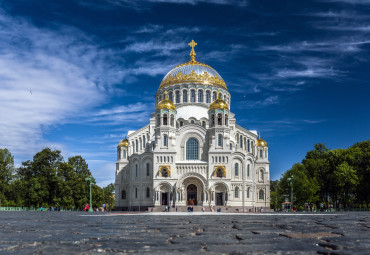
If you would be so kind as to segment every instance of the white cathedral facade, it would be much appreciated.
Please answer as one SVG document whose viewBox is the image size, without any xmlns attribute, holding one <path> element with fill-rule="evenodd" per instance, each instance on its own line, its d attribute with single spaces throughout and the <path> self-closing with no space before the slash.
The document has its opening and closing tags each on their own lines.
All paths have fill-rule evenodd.
<svg viewBox="0 0 370 255">
<path fill-rule="evenodd" d="M 129 131 L 127 137 L 121 141 L 117 147 L 117 156 L 115 182 L 115 210 L 144 210 L 153 207 L 171 206 L 169 207 L 198 206 L 209 208 L 223 206 L 233 209 L 248 211 L 254 211 L 263 208 L 270 208 L 270 186 L 268 152 L 267 143 L 258 136 L 256 131 L 251 131 L 237 125 L 235 116 L 231 111 L 231 96 L 224 81 L 217 71 L 207 65 L 196 61 L 194 47 L 197 44 L 193 41 L 188 44 L 192 47 L 190 55 L 191 60 L 172 69 L 163 79 L 155 96 L 156 111 L 151 114 L 149 124 L 135 131 Z"/>
</svg>

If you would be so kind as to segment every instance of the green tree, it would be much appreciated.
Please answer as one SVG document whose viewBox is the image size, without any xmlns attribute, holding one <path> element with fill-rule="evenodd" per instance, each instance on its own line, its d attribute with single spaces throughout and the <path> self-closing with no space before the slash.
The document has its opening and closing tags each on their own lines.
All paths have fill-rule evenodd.
<svg viewBox="0 0 370 255">
<path fill-rule="evenodd" d="M 334 173 L 334 178 L 337 189 L 339 194 L 339 198 L 342 204 L 346 207 L 348 207 L 349 203 L 352 201 L 353 197 L 353 192 L 355 191 L 356 187 L 358 184 L 359 179 L 353 167 L 349 166 L 347 162 L 342 162 L 336 169 Z"/>
<path fill-rule="evenodd" d="M 279 180 L 273 180 L 275 181 L 270 181 L 270 205 L 272 209 L 276 209 L 281 208 L 281 206 L 284 201 L 284 195 L 282 190 L 281 189 Z"/>
<path fill-rule="evenodd" d="M 85 160 L 80 156 L 76 156 L 68 158 L 68 164 L 72 167 L 74 174 L 69 183 L 69 186 L 72 190 L 72 195 L 74 203 L 74 207 L 80 209 L 84 207 L 85 205 L 89 203 L 89 184 L 85 179 L 92 174 L 91 173 Z"/>
<path fill-rule="evenodd" d="M 108 210 L 112 210 L 114 207 L 115 200 L 114 197 L 114 186 L 112 183 L 103 188 L 104 194 L 104 198 L 105 204 L 108 204 Z"/>
<path fill-rule="evenodd" d="M 280 182 L 281 183 L 282 191 L 290 197 L 291 185 L 293 185 L 293 190 L 294 198 L 293 205 L 303 208 L 305 203 L 314 203 L 318 201 L 317 192 L 319 190 L 319 186 L 315 178 L 310 178 L 304 166 L 299 163 L 295 163 L 291 169 L 285 172 Z M 291 178 L 290 182 L 288 178 Z"/>
<path fill-rule="evenodd" d="M 14 169 L 14 157 L 13 157 L 8 149 L 1 149 L 0 147 L 0 204 L 7 204 L 6 196 L 8 195 L 10 186 L 10 183 L 13 177 Z"/>
</svg>

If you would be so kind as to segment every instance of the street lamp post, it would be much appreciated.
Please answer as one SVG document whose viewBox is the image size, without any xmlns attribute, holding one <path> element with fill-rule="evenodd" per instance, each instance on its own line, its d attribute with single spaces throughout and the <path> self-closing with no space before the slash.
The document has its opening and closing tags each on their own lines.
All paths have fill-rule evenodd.
<svg viewBox="0 0 370 255">
<path fill-rule="evenodd" d="M 84 178 L 86 179 L 84 180 L 89 182 L 90 192 L 90 197 L 89 208 L 89 212 L 92 212 L 93 211 L 92 206 L 92 183 L 96 181 L 95 180 L 92 176 L 88 176 L 90 177 Z"/>
<path fill-rule="evenodd" d="M 286 179 L 289 181 L 291 188 L 291 210 L 293 210 L 293 176 Z"/>
</svg>

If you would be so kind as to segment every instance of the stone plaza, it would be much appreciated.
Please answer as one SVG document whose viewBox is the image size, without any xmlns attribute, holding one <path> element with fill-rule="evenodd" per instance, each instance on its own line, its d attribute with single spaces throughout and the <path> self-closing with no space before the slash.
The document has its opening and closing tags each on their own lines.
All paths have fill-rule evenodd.
<svg viewBox="0 0 370 255">
<path fill-rule="evenodd" d="M 204 213 L 199 212 L 189 213 L 98 213 L 76 212 L 0 212 L 0 254 L 87 254 L 104 253 L 125 254 L 129 253 L 150 254 L 174 254 L 178 253 L 193 254 L 207 253 L 212 254 L 369 254 L 370 246 L 370 212 L 332 213 Z"/>
</svg>

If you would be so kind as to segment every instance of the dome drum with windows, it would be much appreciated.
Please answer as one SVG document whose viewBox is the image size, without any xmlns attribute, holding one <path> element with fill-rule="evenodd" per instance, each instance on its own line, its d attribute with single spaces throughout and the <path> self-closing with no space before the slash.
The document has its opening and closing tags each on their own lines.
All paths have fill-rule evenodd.
<svg viewBox="0 0 370 255">
<path fill-rule="evenodd" d="M 195 60 L 196 53 L 195 53 L 194 48 L 197 44 L 193 40 L 188 44 L 191 46 L 190 61 L 179 65 L 175 67 L 166 74 L 161 83 L 156 94 L 156 108 L 160 107 L 164 107 L 162 101 L 165 97 L 164 93 L 168 92 L 168 99 L 178 107 L 186 106 L 190 104 L 207 107 L 218 98 L 224 100 L 226 105 L 230 104 L 231 97 L 225 82 L 219 73 L 214 69 L 208 65 L 199 62 Z"/>
</svg>

